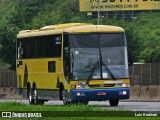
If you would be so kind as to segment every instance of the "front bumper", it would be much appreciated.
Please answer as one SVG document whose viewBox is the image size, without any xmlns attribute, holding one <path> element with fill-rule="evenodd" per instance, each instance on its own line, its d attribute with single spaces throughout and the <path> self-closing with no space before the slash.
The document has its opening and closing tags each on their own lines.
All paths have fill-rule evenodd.
<svg viewBox="0 0 160 120">
<path fill-rule="evenodd" d="M 75 90 L 71 90 L 71 94 L 70 92 L 71 97 L 71 101 L 99 101 L 108 100 L 119 99 L 117 100 L 122 99 L 129 99 L 129 88 L 109 88 L 105 89 L 93 89 L 95 90 L 89 89 L 85 89 Z"/>
</svg>

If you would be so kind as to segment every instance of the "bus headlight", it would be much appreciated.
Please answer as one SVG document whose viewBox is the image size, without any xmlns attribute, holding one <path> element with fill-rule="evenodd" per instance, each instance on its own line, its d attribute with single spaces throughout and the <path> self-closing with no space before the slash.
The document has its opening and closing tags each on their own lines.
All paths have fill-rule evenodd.
<svg viewBox="0 0 160 120">
<path fill-rule="evenodd" d="M 88 88 L 86 82 L 79 82 L 77 86 L 76 85 L 76 89 L 84 89 Z"/>
<path fill-rule="evenodd" d="M 130 87 L 130 84 L 122 84 L 122 87 Z"/>
<path fill-rule="evenodd" d="M 117 83 L 117 87 L 130 87 L 130 84 L 124 83 Z"/>
<path fill-rule="evenodd" d="M 123 91 L 123 95 L 126 95 L 128 93 L 125 91 Z"/>
<path fill-rule="evenodd" d="M 119 95 L 127 95 L 127 91 L 121 91 L 120 90 Z"/>
</svg>

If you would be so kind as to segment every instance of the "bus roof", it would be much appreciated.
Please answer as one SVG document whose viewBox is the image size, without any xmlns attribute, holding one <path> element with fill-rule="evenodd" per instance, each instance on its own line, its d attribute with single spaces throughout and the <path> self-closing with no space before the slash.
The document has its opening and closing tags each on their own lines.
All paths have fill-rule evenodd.
<svg viewBox="0 0 160 120">
<path fill-rule="evenodd" d="M 120 27 L 113 26 L 107 25 L 89 25 L 87 26 L 81 26 L 68 28 L 64 30 L 64 32 L 73 33 L 82 33 L 85 32 L 83 33 L 87 32 L 86 33 L 90 32 L 88 33 L 95 32 L 124 32 L 124 29 Z"/>
<path fill-rule="evenodd" d="M 86 33 L 90 32 L 88 33 L 95 32 L 124 32 L 124 29 L 120 27 L 107 25 L 95 25 L 84 23 L 69 23 L 67 24 L 63 24 L 47 26 L 41 28 L 37 30 L 24 30 L 20 31 L 18 35 L 17 34 L 17 38 L 31 37 L 38 36 L 48 35 L 57 34 L 61 34 L 62 32 L 73 33 Z"/>
</svg>

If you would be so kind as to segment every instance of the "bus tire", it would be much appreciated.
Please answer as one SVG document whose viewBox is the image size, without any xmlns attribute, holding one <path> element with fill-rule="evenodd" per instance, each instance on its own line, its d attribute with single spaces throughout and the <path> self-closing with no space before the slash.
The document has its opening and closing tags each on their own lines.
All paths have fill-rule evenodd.
<svg viewBox="0 0 160 120">
<path fill-rule="evenodd" d="M 46 100 L 38 100 L 38 105 L 44 105 L 44 104 Z"/>
<path fill-rule="evenodd" d="M 33 104 L 36 105 L 37 105 L 39 101 L 38 100 L 38 92 L 35 84 L 33 87 L 33 94 L 32 92 L 33 96 Z"/>
<path fill-rule="evenodd" d="M 33 96 L 31 86 L 28 86 L 28 92 L 27 90 L 28 94 L 29 104 L 32 105 L 33 103 Z"/>
<path fill-rule="evenodd" d="M 110 106 L 118 106 L 119 100 L 109 100 Z"/>
<path fill-rule="evenodd" d="M 69 103 L 71 102 L 67 101 L 66 96 L 66 92 L 63 88 L 62 95 L 63 104 L 66 105 L 71 104 Z"/>
<path fill-rule="evenodd" d="M 62 84 L 60 84 L 59 91 L 59 100 L 63 100 L 63 94 L 62 96 L 63 92 L 62 94 L 64 88 Z"/>
</svg>

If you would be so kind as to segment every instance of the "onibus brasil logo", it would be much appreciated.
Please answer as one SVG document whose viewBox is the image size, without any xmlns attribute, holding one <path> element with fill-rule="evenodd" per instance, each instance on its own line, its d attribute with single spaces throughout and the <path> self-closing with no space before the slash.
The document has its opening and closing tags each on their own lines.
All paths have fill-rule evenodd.
<svg viewBox="0 0 160 120">
<path fill-rule="evenodd" d="M 14 112 L 2 112 L 2 118 L 42 118 L 42 117 L 41 113 L 27 113 L 29 112 L 24 113 L 18 112 L 20 113 Z"/>
</svg>

